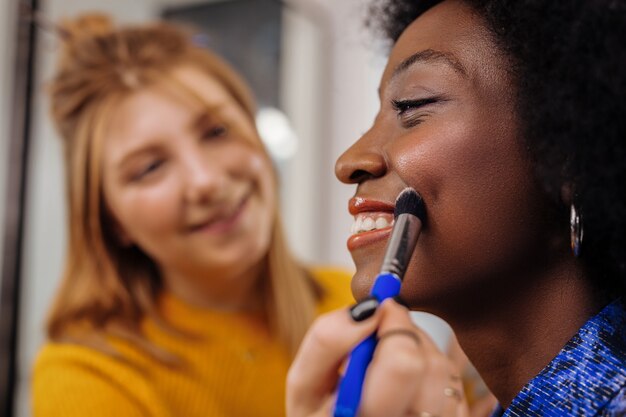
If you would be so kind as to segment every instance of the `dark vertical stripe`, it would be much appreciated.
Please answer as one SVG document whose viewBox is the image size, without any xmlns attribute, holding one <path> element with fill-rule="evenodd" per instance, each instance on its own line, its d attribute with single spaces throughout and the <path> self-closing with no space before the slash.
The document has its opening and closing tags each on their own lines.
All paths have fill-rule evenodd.
<svg viewBox="0 0 626 417">
<path fill-rule="evenodd" d="M 33 94 L 35 50 L 35 26 L 31 19 L 24 17 L 24 10 L 37 10 L 39 0 L 11 0 L 18 3 L 14 9 L 16 14 L 17 28 L 14 51 L 12 105 L 10 118 L 11 128 L 9 137 L 0 139 L 8 141 L 8 154 L 6 159 L 8 163 L 6 196 L 1 196 L 6 206 L 4 222 L 4 240 L 0 281 L 0 415 L 7 417 L 13 416 L 17 371 L 17 353 L 18 319 L 24 219 L 26 205 L 27 167 Z"/>
</svg>

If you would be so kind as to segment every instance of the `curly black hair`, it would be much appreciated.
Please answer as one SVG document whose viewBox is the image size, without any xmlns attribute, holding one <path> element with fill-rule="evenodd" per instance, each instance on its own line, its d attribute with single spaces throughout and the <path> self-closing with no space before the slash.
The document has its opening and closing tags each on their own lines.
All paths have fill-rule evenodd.
<svg viewBox="0 0 626 417">
<path fill-rule="evenodd" d="M 584 236 L 581 258 L 595 283 L 610 296 L 626 296 L 626 194 L 623 190 L 626 176 L 626 0 L 462 0 L 483 20 L 498 46 L 508 57 L 517 91 L 517 109 L 524 139 L 536 171 L 537 178 L 554 201 L 560 201 L 562 185 L 568 185 L 574 191 L 574 203 L 583 216 Z M 367 22 L 370 27 L 379 32 L 394 43 L 410 23 L 442 0 L 372 0 Z M 562 204 L 564 216 L 569 214 L 568 208 Z"/>
</svg>

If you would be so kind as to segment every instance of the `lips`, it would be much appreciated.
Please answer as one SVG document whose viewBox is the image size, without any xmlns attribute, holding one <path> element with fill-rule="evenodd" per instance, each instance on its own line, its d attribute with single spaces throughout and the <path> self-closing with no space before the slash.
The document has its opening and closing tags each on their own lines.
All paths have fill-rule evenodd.
<svg viewBox="0 0 626 417">
<path fill-rule="evenodd" d="M 355 215 L 365 212 L 385 212 L 393 214 L 395 207 L 394 203 L 389 203 L 378 200 L 364 198 L 356 196 L 349 200 L 349 210 L 350 214 Z"/>
<path fill-rule="evenodd" d="M 367 245 L 388 239 L 393 223 L 394 204 L 378 200 L 369 199 L 361 197 L 354 197 L 349 202 L 349 212 L 355 217 L 350 236 L 347 242 L 348 249 L 351 251 Z"/>
</svg>

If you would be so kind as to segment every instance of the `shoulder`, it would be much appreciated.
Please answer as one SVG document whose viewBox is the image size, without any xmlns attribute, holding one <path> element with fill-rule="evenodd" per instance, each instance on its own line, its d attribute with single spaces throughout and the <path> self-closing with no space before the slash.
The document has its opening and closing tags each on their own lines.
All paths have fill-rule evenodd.
<svg viewBox="0 0 626 417">
<path fill-rule="evenodd" d="M 334 267 L 325 267 L 319 266 L 310 268 L 309 271 L 315 280 L 322 288 L 322 296 L 318 306 L 318 313 L 321 314 L 339 308 L 345 307 L 355 302 L 351 292 L 350 283 L 353 273 L 345 269 Z"/>
<path fill-rule="evenodd" d="M 130 417 L 136 416 L 165 417 L 164 408 L 158 406 L 159 402 L 150 385 L 145 370 L 135 365 L 128 359 L 98 351 L 94 348 L 67 343 L 48 343 L 40 351 L 33 368 L 32 391 L 33 413 L 34 417 L 79 416 L 90 415 L 90 417 L 108 416 L 117 414 Z"/>
</svg>

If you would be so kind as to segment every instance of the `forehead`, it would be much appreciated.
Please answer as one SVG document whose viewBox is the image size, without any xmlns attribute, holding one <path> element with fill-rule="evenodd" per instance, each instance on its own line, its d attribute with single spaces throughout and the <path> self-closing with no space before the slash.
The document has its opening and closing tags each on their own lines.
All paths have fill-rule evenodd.
<svg viewBox="0 0 626 417">
<path fill-rule="evenodd" d="M 499 53 L 489 31 L 481 18 L 468 6 L 461 1 L 447 0 L 433 7 L 419 17 L 407 27 L 393 47 L 382 80 L 382 88 L 399 73 L 416 64 L 447 66 L 452 70 L 472 80 L 490 76 L 491 69 L 504 66 L 505 62 Z"/>
<path fill-rule="evenodd" d="M 236 104 L 235 99 L 221 82 L 213 76 L 192 66 L 182 66 L 174 69 L 171 73 L 172 81 L 180 87 L 180 93 L 188 98 L 196 98 L 196 105 L 201 105 L 210 108 L 227 104 Z"/>
<path fill-rule="evenodd" d="M 174 70 L 153 84 L 140 88 L 124 98 L 114 112 L 110 125 L 109 132 L 118 134 L 122 131 L 133 136 L 142 136 L 142 134 L 151 134 L 150 130 L 160 130 L 166 127 L 175 128 L 181 125 L 191 124 L 192 120 L 200 114 L 225 112 L 234 107 L 239 108 L 238 104 L 222 84 L 212 76 L 192 67 L 181 67 Z"/>
</svg>

